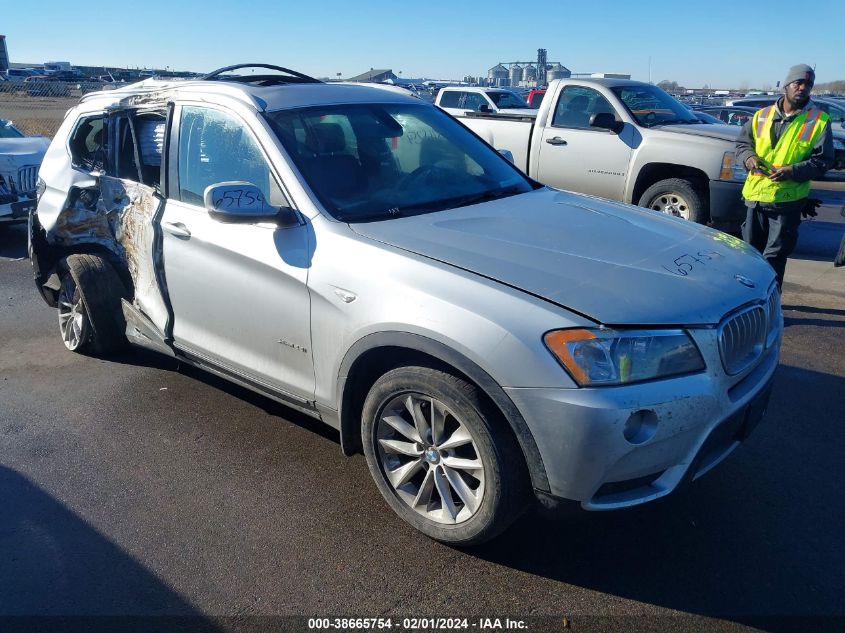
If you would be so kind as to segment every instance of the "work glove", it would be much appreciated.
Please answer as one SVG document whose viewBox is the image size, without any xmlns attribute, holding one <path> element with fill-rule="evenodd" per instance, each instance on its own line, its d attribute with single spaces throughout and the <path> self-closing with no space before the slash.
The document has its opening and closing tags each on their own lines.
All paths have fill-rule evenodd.
<svg viewBox="0 0 845 633">
<path fill-rule="evenodd" d="M 818 213 L 816 210 L 822 204 L 821 200 L 812 198 L 808 198 L 805 200 L 805 204 L 801 211 L 802 218 L 812 218 L 817 217 Z"/>
</svg>

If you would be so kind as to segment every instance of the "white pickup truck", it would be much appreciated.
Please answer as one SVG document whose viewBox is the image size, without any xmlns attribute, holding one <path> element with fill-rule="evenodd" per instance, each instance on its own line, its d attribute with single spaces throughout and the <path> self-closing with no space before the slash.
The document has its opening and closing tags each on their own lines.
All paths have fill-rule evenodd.
<svg viewBox="0 0 845 633">
<path fill-rule="evenodd" d="M 510 90 L 499 88 L 463 87 L 444 87 L 438 93 L 434 102 L 440 108 L 453 115 L 459 116 L 468 112 L 512 114 L 534 117 L 537 112 L 522 98 Z"/>
<path fill-rule="evenodd" d="M 644 206 L 736 233 L 746 211 L 739 194 L 746 175 L 742 166 L 734 163 L 734 151 L 738 128 L 700 123 L 690 111 L 661 89 L 649 84 L 630 80 L 606 79 L 553 79 L 535 118 L 500 114 L 464 113 L 457 115 L 460 121 L 497 149 L 510 151 L 516 166 L 541 183 L 554 187 Z"/>
</svg>

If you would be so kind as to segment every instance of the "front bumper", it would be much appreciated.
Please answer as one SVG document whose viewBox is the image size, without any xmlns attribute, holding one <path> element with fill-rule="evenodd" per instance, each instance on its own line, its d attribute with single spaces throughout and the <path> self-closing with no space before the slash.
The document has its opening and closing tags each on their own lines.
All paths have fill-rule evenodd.
<svg viewBox="0 0 845 633">
<path fill-rule="evenodd" d="M 713 227 L 719 230 L 736 235 L 740 234 L 741 225 L 746 215 L 746 208 L 741 195 L 742 188 L 744 183 L 728 181 L 710 181 L 709 189 L 710 199 L 710 217 Z"/>
<path fill-rule="evenodd" d="M 26 222 L 29 215 L 30 211 L 35 209 L 37 202 L 34 192 L 31 198 L 27 195 L 22 196 L 9 202 L 0 203 L 0 223 L 5 224 Z"/>
<path fill-rule="evenodd" d="M 522 413 L 534 436 L 546 470 L 552 497 L 576 501 L 587 510 L 609 510 L 637 505 L 668 495 L 683 483 L 703 475 L 730 454 L 761 419 L 767 405 L 771 382 L 779 357 L 780 335 L 754 366 L 738 376 L 730 377 L 723 373 L 714 331 L 690 331 L 704 356 L 708 369 L 698 374 L 622 387 L 582 389 L 507 389 L 508 394 Z M 641 424 L 645 431 L 631 435 L 632 425 Z"/>
</svg>

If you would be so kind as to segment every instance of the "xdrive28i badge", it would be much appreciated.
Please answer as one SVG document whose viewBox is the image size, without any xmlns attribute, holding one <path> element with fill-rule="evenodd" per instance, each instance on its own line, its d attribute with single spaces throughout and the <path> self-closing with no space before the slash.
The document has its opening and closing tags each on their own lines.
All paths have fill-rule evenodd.
<svg viewBox="0 0 845 633">
<path fill-rule="evenodd" d="M 755 288 L 755 283 L 750 279 L 740 274 L 736 274 L 735 279 L 745 286 L 749 288 Z"/>
</svg>

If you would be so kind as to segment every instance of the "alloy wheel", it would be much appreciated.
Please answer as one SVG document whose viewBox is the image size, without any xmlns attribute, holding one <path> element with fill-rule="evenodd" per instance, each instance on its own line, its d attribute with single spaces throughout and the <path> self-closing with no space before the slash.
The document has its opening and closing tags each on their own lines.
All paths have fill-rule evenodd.
<svg viewBox="0 0 845 633">
<path fill-rule="evenodd" d="M 60 332 L 65 346 L 71 351 L 75 351 L 84 345 L 90 335 L 90 325 L 83 301 L 72 275 L 66 274 L 62 281 L 58 299 L 58 313 Z"/>
<path fill-rule="evenodd" d="M 405 393 L 390 400 L 379 414 L 376 433 L 378 456 L 385 478 L 397 496 L 410 508 L 425 518 L 441 524 L 457 524 L 465 522 L 476 513 L 481 505 L 485 489 L 484 469 L 478 448 L 467 426 L 440 400 L 421 393 Z"/>
</svg>

